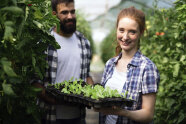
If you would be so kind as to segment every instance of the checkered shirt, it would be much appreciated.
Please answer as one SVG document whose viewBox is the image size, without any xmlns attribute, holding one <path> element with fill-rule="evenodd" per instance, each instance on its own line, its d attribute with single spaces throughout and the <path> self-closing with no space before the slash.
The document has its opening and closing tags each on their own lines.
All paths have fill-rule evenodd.
<svg viewBox="0 0 186 124">
<path fill-rule="evenodd" d="M 138 110 L 142 108 L 142 94 L 155 93 L 156 93 L 158 89 L 158 85 L 160 80 L 160 76 L 156 66 L 155 65 L 150 59 L 141 54 L 142 53 L 138 50 L 132 59 L 132 60 L 127 66 L 127 80 L 124 85 L 123 88 L 122 92 L 124 93 L 127 91 L 128 91 L 127 98 L 131 98 L 135 101 L 132 106 L 133 107 L 124 107 L 124 109 L 129 110 Z M 105 86 L 105 85 L 110 78 L 112 77 L 114 69 L 119 59 L 120 59 L 122 55 L 120 52 L 119 56 L 112 58 L 109 60 L 107 62 L 105 66 L 105 67 L 102 79 L 101 84 Z M 118 116 L 117 123 L 118 124 L 139 124 L 139 122 L 136 122 L 129 119 L 125 117 Z M 99 124 L 105 124 L 105 121 L 107 116 L 100 113 L 99 120 Z"/>
<path fill-rule="evenodd" d="M 90 43 L 80 32 L 76 31 L 75 33 L 79 40 L 78 41 L 78 48 L 80 49 L 81 59 L 81 63 L 80 78 L 85 81 L 86 81 L 86 78 L 89 77 L 90 65 L 91 58 L 92 56 L 91 52 Z M 57 51 L 53 46 L 49 45 L 47 52 L 46 50 L 47 58 L 47 62 L 49 66 L 46 70 L 46 74 L 44 82 L 41 84 L 44 85 L 46 87 L 49 83 L 51 84 L 55 84 L 56 75 L 57 71 L 57 61 L 58 63 L 57 56 Z M 45 112 L 44 119 L 46 123 L 47 124 L 55 124 L 56 122 L 56 109 L 54 105 L 49 105 L 40 100 L 38 103 L 41 108 L 45 108 L 43 109 L 47 112 Z M 85 118 L 85 108 L 83 105 L 81 108 L 81 117 L 83 121 Z"/>
</svg>

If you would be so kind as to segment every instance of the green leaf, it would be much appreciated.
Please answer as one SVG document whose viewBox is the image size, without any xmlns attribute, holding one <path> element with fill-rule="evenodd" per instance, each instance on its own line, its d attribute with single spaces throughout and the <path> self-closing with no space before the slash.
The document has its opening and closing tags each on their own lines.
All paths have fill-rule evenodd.
<svg viewBox="0 0 186 124">
<path fill-rule="evenodd" d="M 4 91 L 0 91 L 0 96 L 4 96 Z M 0 101 L 0 104 L 1 104 L 1 101 Z M 1 100 L 1 99 L 0 99 Z"/>
<path fill-rule="evenodd" d="M 8 12 L 12 14 L 16 14 L 14 15 L 19 14 L 23 14 L 23 10 L 20 8 L 15 6 L 11 6 L 9 7 L 5 7 L 0 10 L 0 13 L 2 10 L 3 13 Z"/>
<path fill-rule="evenodd" d="M 177 47 L 181 47 L 183 45 L 179 42 L 177 43 L 176 44 Z"/>
<path fill-rule="evenodd" d="M 14 90 L 13 92 L 11 84 L 6 84 L 5 81 L 2 85 L 4 93 L 4 94 L 11 95 L 11 96 L 15 95 Z"/>
<path fill-rule="evenodd" d="M 37 21 L 33 20 L 33 22 L 37 27 L 41 29 L 43 25 Z"/>
<path fill-rule="evenodd" d="M 180 61 L 184 61 L 186 59 L 186 55 L 182 55 L 180 59 Z"/>
<path fill-rule="evenodd" d="M 178 123 L 177 121 L 178 124 L 184 120 L 185 116 L 183 111 L 180 111 L 179 114 L 178 119 Z"/>
<path fill-rule="evenodd" d="M 38 19 L 42 19 L 43 18 L 43 14 L 41 13 L 39 9 L 36 9 L 34 13 L 35 18 Z"/>
<path fill-rule="evenodd" d="M 35 92 L 41 92 L 42 90 L 42 88 L 31 87 L 31 90 Z"/>
<path fill-rule="evenodd" d="M 2 37 L 6 40 L 14 41 L 13 40 L 13 31 L 14 33 L 13 25 L 14 25 L 12 21 L 6 21 L 5 24 L 5 28 L 4 37 Z"/>
<path fill-rule="evenodd" d="M 180 64 L 178 63 L 177 62 L 175 66 L 174 64 L 173 77 L 177 77 L 179 73 L 180 68 Z"/>
<path fill-rule="evenodd" d="M 12 106 L 10 100 L 11 99 L 8 99 L 7 104 L 7 109 L 9 114 L 13 113 L 12 112 Z"/>
<path fill-rule="evenodd" d="M 25 13 L 25 22 L 27 19 L 29 14 L 29 10 L 30 10 L 28 6 L 26 6 Z"/>
<path fill-rule="evenodd" d="M 179 34 L 178 33 L 174 33 L 174 37 L 176 40 L 179 36 Z"/>
<path fill-rule="evenodd" d="M 27 114 L 32 114 L 33 110 L 33 108 L 29 106 L 28 106 L 26 110 Z"/>
<path fill-rule="evenodd" d="M 181 77 L 182 79 L 186 80 L 186 74 L 183 74 L 182 72 Z"/>
<path fill-rule="evenodd" d="M 166 57 L 164 57 L 162 63 L 167 63 L 168 62 L 168 58 Z"/>
<path fill-rule="evenodd" d="M 56 23 L 57 31 L 58 34 L 60 30 L 60 24 L 58 23 Z"/>
<path fill-rule="evenodd" d="M 32 64 L 35 69 L 36 61 L 36 60 L 34 56 L 32 56 Z"/>
<path fill-rule="evenodd" d="M 41 72 L 39 67 L 35 66 L 37 67 L 34 68 L 36 73 L 37 73 L 41 80 L 42 78 L 43 80 L 43 76 Z"/>
<path fill-rule="evenodd" d="M 172 99 L 167 100 L 170 101 L 168 103 L 170 104 L 167 104 L 168 108 L 172 108 L 172 107 L 176 102 L 176 100 Z"/>
<path fill-rule="evenodd" d="M 8 58 L 3 57 L 0 62 L 2 63 L 3 69 L 8 76 L 13 77 L 17 77 L 16 73 L 15 73 L 11 67 L 11 62 L 6 59 Z"/>
</svg>

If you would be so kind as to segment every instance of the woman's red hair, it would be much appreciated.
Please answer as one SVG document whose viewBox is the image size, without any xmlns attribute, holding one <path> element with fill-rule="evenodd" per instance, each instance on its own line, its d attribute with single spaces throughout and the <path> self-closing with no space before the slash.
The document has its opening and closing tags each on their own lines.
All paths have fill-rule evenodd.
<svg viewBox="0 0 186 124">
<path fill-rule="evenodd" d="M 118 27 L 118 24 L 120 20 L 121 19 L 125 17 L 126 17 L 130 18 L 134 20 L 138 23 L 140 31 L 140 32 L 142 35 L 145 29 L 145 15 L 142 11 L 137 9 L 134 7 L 129 7 L 131 8 L 126 8 L 120 11 L 120 12 L 117 19 L 116 28 Z M 117 45 L 115 50 L 116 56 L 119 55 L 120 51 L 121 53 L 121 48 L 118 42 L 117 41 Z"/>
</svg>

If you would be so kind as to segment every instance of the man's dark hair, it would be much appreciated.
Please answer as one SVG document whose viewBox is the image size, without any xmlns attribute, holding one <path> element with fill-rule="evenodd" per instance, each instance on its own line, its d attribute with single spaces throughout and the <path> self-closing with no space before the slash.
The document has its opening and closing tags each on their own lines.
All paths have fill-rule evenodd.
<svg viewBox="0 0 186 124">
<path fill-rule="evenodd" d="M 73 2 L 74 4 L 74 0 L 51 0 L 51 4 L 52 8 L 53 11 L 57 11 L 57 5 L 61 3 L 63 3 L 67 4 Z"/>
</svg>

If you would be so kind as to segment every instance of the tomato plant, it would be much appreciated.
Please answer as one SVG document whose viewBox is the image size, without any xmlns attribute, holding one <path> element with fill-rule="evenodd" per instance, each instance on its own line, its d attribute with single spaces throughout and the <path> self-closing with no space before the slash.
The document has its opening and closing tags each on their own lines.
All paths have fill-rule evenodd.
<svg viewBox="0 0 186 124">
<path fill-rule="evenodd" d="M 155 116 L 155 123 L 159 123 L 161 124 L 165 123 L 170 124 L 180 124 L 186 122 L 186 108 L 184 105 L 186 102 L 186 94 L 185 90 L 186 86 L 186 72 L 184 68 L 186 68 L 186 41 L 185 43 L 186 30 L 185 32 L 186 24 L 185 19 L 186 15 L 185 10 L 186 12 L 186 3 L 182 0 L 178 0 L 175 4 L 175 8 L 170 9 L 166 10 L 165 9 L 159 10 L 154 10 L 154 16 L 149 16 L 149 24 L 150 28 L 146 32 L 144 38 L 142 39 L 141 46 L 142 52 L 147 56 L 153 61 L 155 62 L 159 70 L 161 75 L 161 79 L 157 96 Z M 156 32 L 160 32 L 158 36 Z"/>
</svg>

